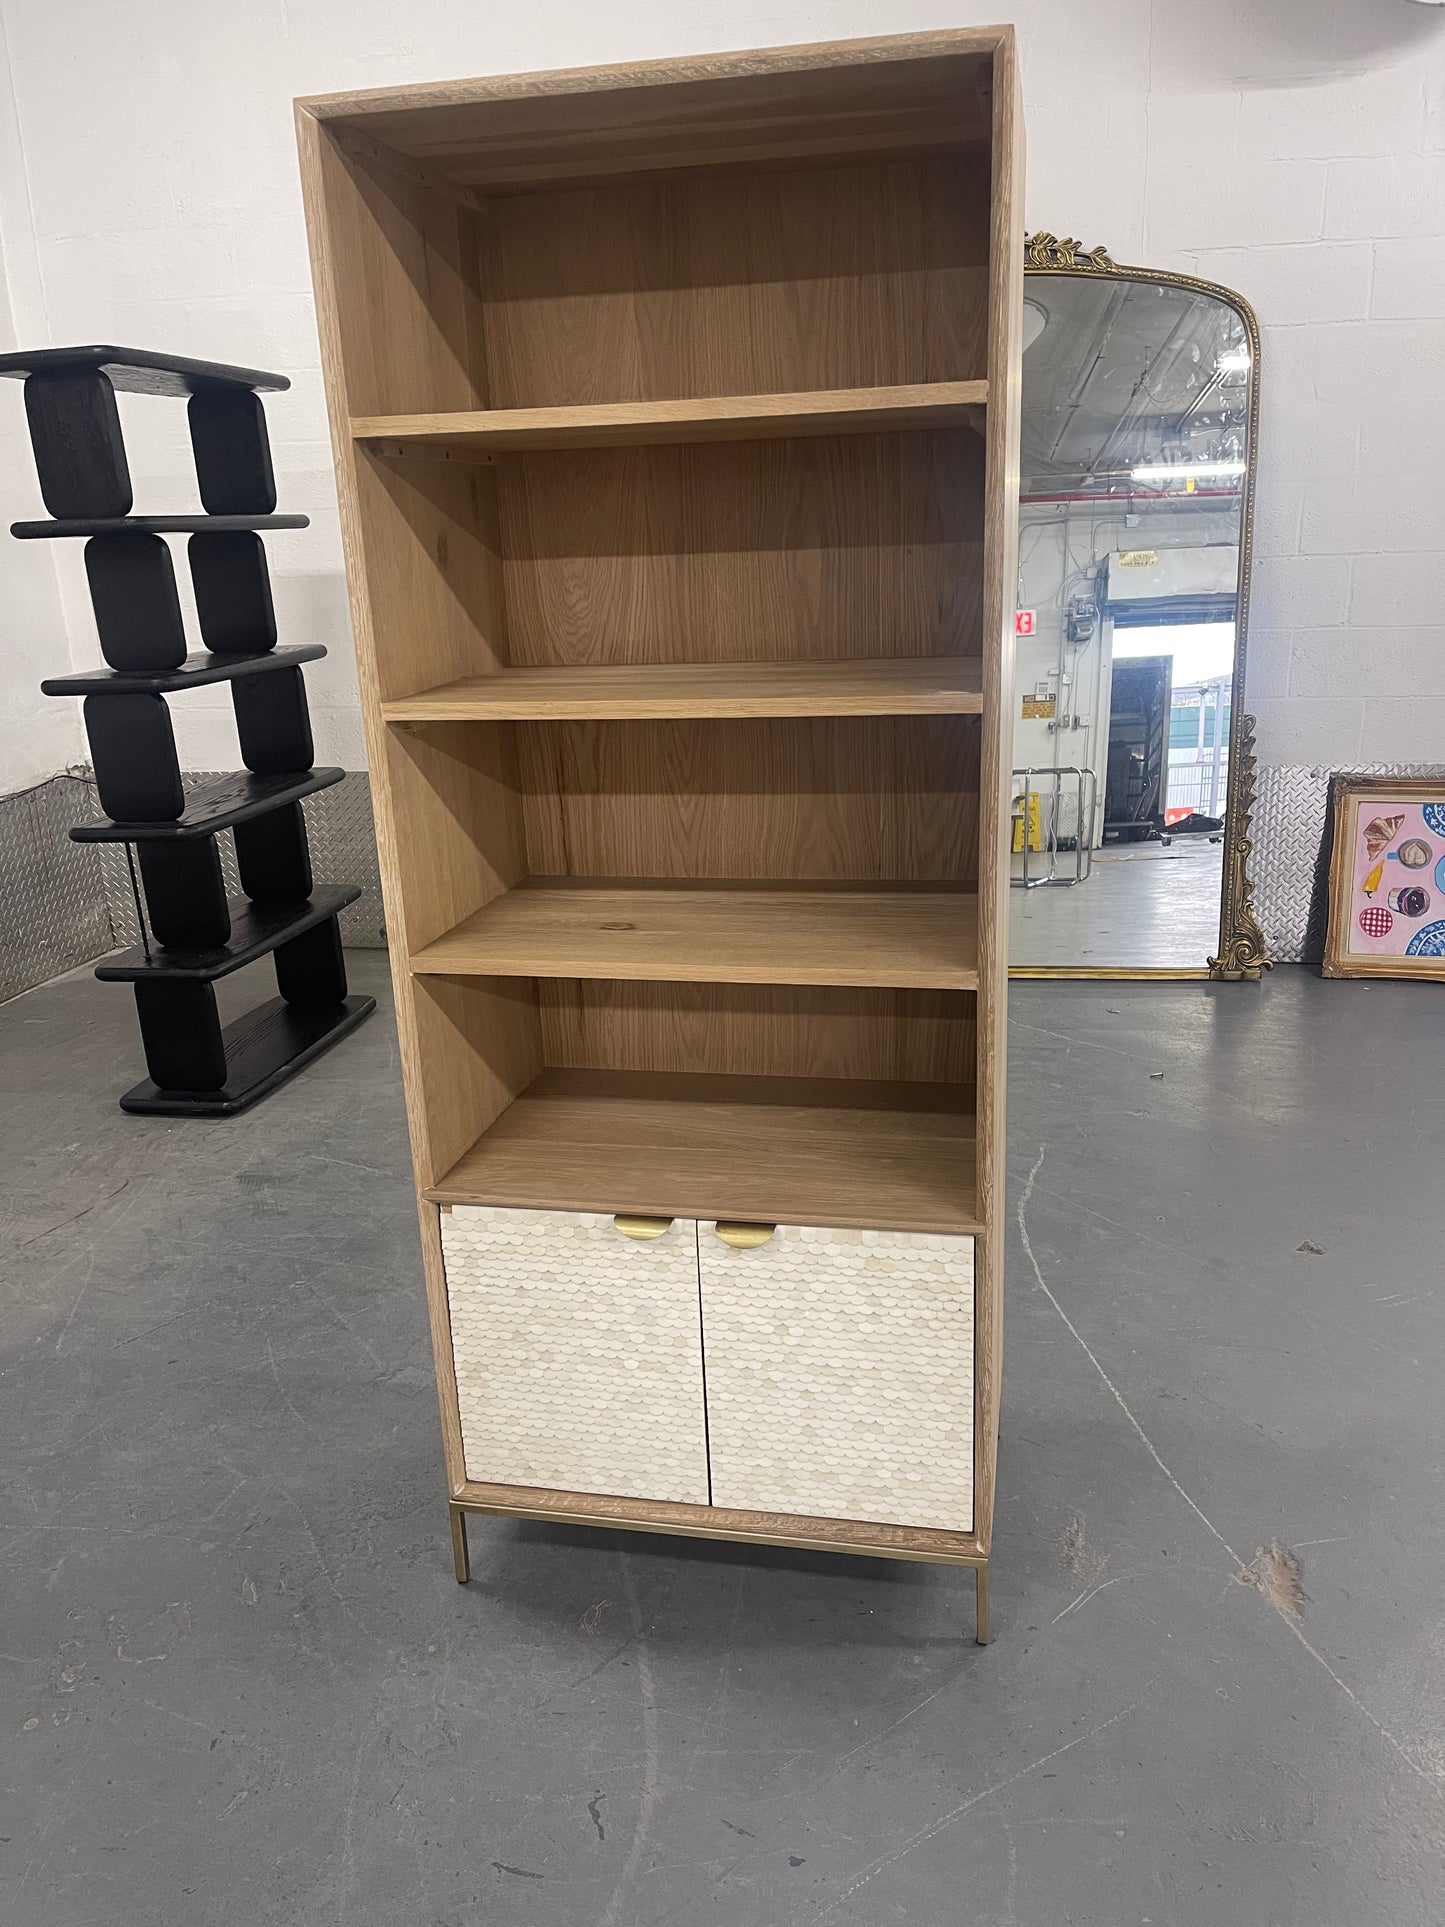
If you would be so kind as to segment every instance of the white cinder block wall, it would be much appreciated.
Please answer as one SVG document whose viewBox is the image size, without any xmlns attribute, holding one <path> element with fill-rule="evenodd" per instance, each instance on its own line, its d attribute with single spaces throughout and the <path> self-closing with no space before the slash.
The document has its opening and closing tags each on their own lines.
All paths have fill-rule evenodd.
<svg viewBox="0 0 1445 1927">
<path fill-rule="evenodd" d="M 0 95 L 15 124 L 0 134 L 0 224 L 15 339 L 25 345 L 110 340 L 283 369 L 295 387 L 268 403 L 283 508 L 310 512 L 313 528 L 269 543 L 284 636 L 325 641 L 334 654 L 308 673 L 321 756 L 358 767 L 362 752 L 291 125 L 293 95 L 404 81 L 1014 19 L 1021 31 L 1029 127 L 1029 225 L 1108 246 L 1116 258 L 1198 272 L 1236 286 L 1257 306 L 1265 332 L 1265 400 L 1250 691 L 1262 763 L 1320 765 L 1445 757 L 1445 498 L 1438 457 L 1445 435 L 1445 11 L 1402 0 L 842 0 L 533 0 L 526 6 L 397 0 L 127 0 L 121 32 L 113 0 L 0 0 L 9 68 Z M 78 552 L 69 544 L 51 560 L 7 542 L 0 549 L 6 633 L 0 653 L 0 791 L 16 788 L 81 752 L 76 719 L 35 722 L 40 667 L 97 654 Z M 127 403 L 140 505 L 178 507 L 195 502 L 181 409 L 139 399 Z M 41 512 L 28 467 L 19 384 L 0 383 L 2 520 Z M 185 763 L 201 769 L 235 761 L 225 696 L 176 704 Z"/>
</svg>

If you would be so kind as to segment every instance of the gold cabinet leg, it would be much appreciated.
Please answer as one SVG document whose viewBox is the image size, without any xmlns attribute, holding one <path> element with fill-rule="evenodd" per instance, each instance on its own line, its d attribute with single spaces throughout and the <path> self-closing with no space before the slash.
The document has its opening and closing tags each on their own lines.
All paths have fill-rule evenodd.
<svg viewBox="0 0 1445 1927">
<path fill-rule="evenodd" d="M 466 1584 L 470 1576 L 469 1553 L 465 1510 L 453 1504 L 449 1508 L 456 1580 L 460 1584 Z"/>
<path fill-rule="evenodd" d="M 975 1568 L 976 1592 L 976 1640 L 979 1645 L 989 1644 L 989 1577 L 987 1564 L 981 1564 Z"/>
</svg>

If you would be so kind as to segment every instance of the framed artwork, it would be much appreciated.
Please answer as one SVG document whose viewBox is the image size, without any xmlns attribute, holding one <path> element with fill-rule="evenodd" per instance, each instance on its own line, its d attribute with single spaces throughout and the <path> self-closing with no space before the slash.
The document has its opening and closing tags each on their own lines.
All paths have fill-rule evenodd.
<svg viewBox="0 0 1445 1927">
<path fill-rule="evenodd" d="M 1332 788 L 1334 837 L 1329 886 L 1329 913 L 1323 969 L 1326 976 L 1412 978 L 1445 981 L 1445 778 L 1402 779 L 1339 777 Z"/>
</svg>

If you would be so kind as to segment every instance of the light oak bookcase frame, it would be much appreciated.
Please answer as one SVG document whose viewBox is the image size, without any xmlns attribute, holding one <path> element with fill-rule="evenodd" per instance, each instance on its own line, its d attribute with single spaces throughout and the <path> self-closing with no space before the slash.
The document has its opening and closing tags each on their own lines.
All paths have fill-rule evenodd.
<svg viewBox="0 0 1445 1927">
<path fill-rule="evenodd" d="M 1021 120 L 1013 29 L 1003 26 L 417 86 L 298 100 L 297 129 L 383 879 L 458 1568 L 465 1577 L 467 1511 L 950 1562 L 975 1568 L 985 1637 L 1000 1381 L 1010 680 L 1013 642 L 1023 242 Z M 961 1232 L 976 1238 L 973 1530 L 953 1532 L 486 1484 L 465 1475 L 438 1214 L 448 1202 Z"/>
</svg>

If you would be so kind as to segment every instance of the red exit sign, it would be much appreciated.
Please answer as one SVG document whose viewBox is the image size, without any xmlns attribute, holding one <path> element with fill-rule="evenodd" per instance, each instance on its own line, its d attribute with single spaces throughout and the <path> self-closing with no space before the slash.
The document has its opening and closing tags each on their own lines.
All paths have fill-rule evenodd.
<svg viewBox="0 0 1445 1927">
<path fill-rule="evenodd" d="M 1036 633 L 1036 609 L 1019 609 L 1016 613 L 1016 635 L 1021 637 L 1032 636 Z"/>
</svg>

